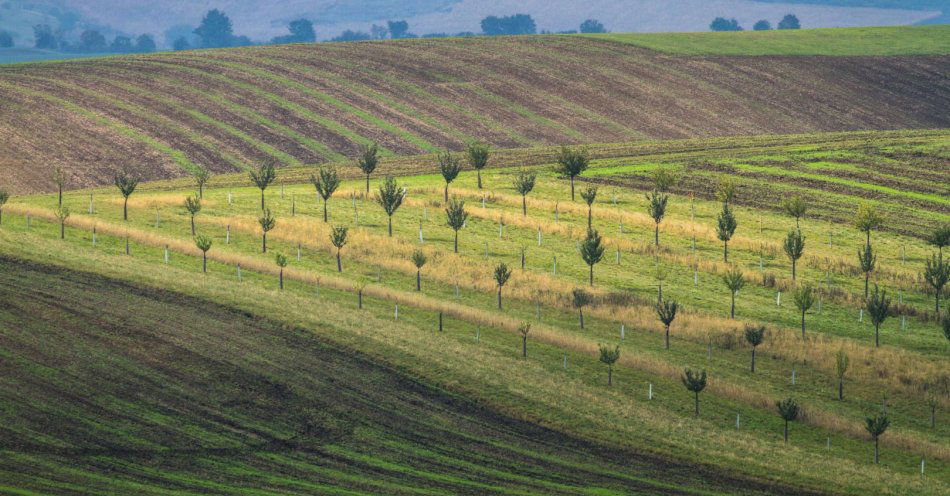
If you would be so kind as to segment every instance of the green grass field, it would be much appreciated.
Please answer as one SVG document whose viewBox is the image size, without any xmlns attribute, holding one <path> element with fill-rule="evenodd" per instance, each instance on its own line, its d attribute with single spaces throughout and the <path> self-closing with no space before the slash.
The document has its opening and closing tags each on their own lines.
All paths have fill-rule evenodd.
<svg viewBox="0 0 950 496">
<path fill-rule="evenodd" d="M 688 467 L 667 476 L 645 464 L 618 468 L 610 456 L 582 476 L 575 471 L 584 456 L 562 454 L 552 447 L 525 445 L 514 459 L 533 467 L 541 459 L 557 460 L 567 477 L 547 468 L 550 479 L 512 483 L 511 471 L 481 457 L 384 437 L 355 448 L 347 443 L 320 453 L 398 474 L 413 452 L 430 465 L 424 480 L 464 485 L 450 469 L 464 455 L 468 473 L 492 474 L 488 485 L 469 492 L 551 493 L 579 484 L 652 493 L 810 491 L 846 494 L 946 494 L 950 475 L 946 392 L 936 395 L 937 417 L 933 429 L 926 394 L 947 384 L 947 343 L 933 317 L 933 298 L 919 280 L 924 258 L 934 251 L 920 238 L 946 220 L 946 131 L 934 131 L 762 137 L 590 146 L 593 164 L 578 186 L 600 185 L 592 223 L 606 239 L 606 257 L 595 267 L 594 304 L 585 310 L 584 330 L 569 299 L 570 290 L 587 286 L 587 269 L 576 252 L 587 224 L 587 205 L 570 201 L 568 183 L 550 170 L 555 148 L 498 151 L 496 167 L 483 172 L 485 190 L 476 189 L 474 172 L 466 171 L 449 189 L 466 200 L 470 219 L 460 233 L 460 254 L 452 254 L 452 232 L 445 224 L 441 177 L 434 174 L 432 156 L 386 159 L 373 182 L 374 190 L 383 174 L 398 172 L 410 195 L 394 217 L 394 238 L 386 235 L 386 215 L 362 193 L 363 183 L 352 165 L 338 164 L 347 179 L 329 203 L 330 224 L 323 223 L 307 167 L 285 169 L 265 196 L 278 221 L 263 255 L 258 222 L 260 195 L 241 174 L 216 176 L 206 191 L 196 230 L 214 239 L 205 275 L 181 204 L 194 189 L 185 179 L 144 185 L 129 200 L 130 222 L 121 221 L 122 201 L 113 189 L 68 192 L 65 202 L 72 212 L 62 241 L 54 217 L 55 195 L 15 197 L 3 209 L 0 250 L 4 256 L 93 274 L 143 288 L 143 299 L 154 299 L 156 290 L 176 290 L 175 301 L 199 298 L 291 327 L 294 334 L 399 370 L 428 385 L 514 418 L 599 446 L 711 469 L 721 476 L 711 488 L 688 476 Z M 161 493 L 159 480 L 182 479 L 181 494 L 203 488 L 227 494 L 231 475 L 207 475 L 228 458 L 204 459 L 199 466 L 175 468 L 120 456 L 101 462 L 65 464 L 57 455 L 32 454 L 56 485 L 31 486 L 65 494 L 92 481 L 115 462 L 146 492 Z M 181 312 L 170 312 L 171 341 L 231 355 L 233 364 L 300 364 L 290 382 L 313 380 L 299 371 L 320 368 L 297 347 L 268 349 L 251 330 L 225 335 L 203 330 L 199 304 L 188 303 Z M 864 236 L 846 222 L 859 200 L 870 200 L 888 216 L 884 228 L 872 234 L 880 265 L 872 278 L 902 304 L 882 328 L 882 346 L 876 349 L 867 317 L 858 319 L 863 283 L 854 256 Z M 737 321 L 729 318 L 729 295 L 722 282 L 722 246 L 712 230 L 719 207 L 708 186 L 728 174 L 742 183 L 736 207 L 740 228 L 730 244 L 730 262 L 750 280 L 737 299 Z M 262 462 L 258 453 L 229 469 L 262 485 L 273 469 L 283 474 L 274 487 L 319 494 L 318 487 L 292 486 L 303 476 L 278 466 L 312 471 L 324 466 L 308 453 Z M 658 165 L 677 170 L 681 177 L 660 230 L 661 249 L 653 248 L 653 222 L 645 213 L 645 176 Z M 118 316 L 145 304 L 144 323 L 162 307 L 115 296 L 114 283 L 96 282 L 86 291 L 77 275 L 61 288 L 34 291 L 57 313 L 55 302 L 92 290 Z M 801 224 L 807 247 L 795 282 L 779 244 L 796 222 L 773 207 L 776 200 L 795 194 L 808 198 L 810 210 Z M 22 365 L 3 379 L 7 398 L 42 410 L 52 408 L 49 398 L 23 384 L 62 383 L 48 367 Z M 173 422 L 206 447 L 229 445 L 220 430 L 189 428 L 188 413 L 174 407 L 159 418 L 144 410 L 131 418 L 159 425 Z M 14 438 L 48 448 L 58 442 L 15 410 L 5 410 L 3 421 Z M 881 440 L 881 465 L 874 466 L 863 419 L 884 405 L 893 423 Z M 679 377 L 685 367 L 706 369 L 711 376 L 698 419 Z M 661 283 L 664 298 L 678 300 L 685 307 L 674 323 L 669 351 L 652 307 Z M 823 303 L 809 311 L 804 341 L 790 293 L 803 281 L 818 287 Z M 795 397 L 805 409 L 786 446 L 774 401 Z M 119 422 L 88 437 L 121 446 L 150 442 L 164 447 L 170 438 L 137 439 Z M 755 374 L 749 372 L 750 351 L 740 334 L 746 323 L 769 327 Z M 515 171 L 522 166 L 538 172 L 538 185 L 528 197 L 528 215 L 510 184 Z M 516 269 L 503 291 L 504 310 L 498 310 L 491 270 L 501 261 Z M 851 358 L 843 402 L 838 400 L 833 356 L 843 348 Z M 622 354 L 608 387 L 606 367 L 597 361 L 598 344 L 620 345 Z M 337 224 L 351 229 L 339 274 L 328 234 Z M 57 342 L 55 330 L 40 325 L 8 345 L 17 350 L 35 349 L 38 334 Z M 428 254 L 420 292 L 415 291 L 416 271 L 408 259 L 415 249 Z M 119 334 L 130 351 L 149 353 L 144 336 Z M 284 291 L 279 291 L 275 252 L 288 256 Z M 56 280 L 5 270 L 6 288 L 22 286 L 16 279 Z M 522 321 L 533 323 L 524 359 L 517 327 Z M 9 475 L 22 461 L 20 453 L 0 462 Z M 258 427 L 287 435 L 289 420 Z M 32 315 L 16 311 L 5 314 L 14 326 Z M 381 490 L 342 482 L 337 487 L 372 493 Z M 77 362 L 82 377 L 98 376 L 82 359 Z M 166 382 L 131 368 L 127 376 Z M 139 365 L 129 354 L 115 371 Z M 402 394 L 386 385 L 382 403 Z M 363 287 L 363 308 L 358 310 L 356 288 Z M 392 477 L 373 477 L 375 483 L 394 483 Z M 261 347 L 271 358 L 248 354 Z M 62 356 L 50 350 L 45 363 Z M 310 391 L 300 401 L 317 401 Z"/>
<path fill-rule="evenodd" d="M 699 56 L 777 56 L 781 55 L 866 56 L 929 55 L 945 55 L 950 53 L 950 25 L 936 25 L 935 26 L 789 30 L 707 33 L 668 33 L 656 34 L 624 33 L 593 35 L 586 36 L 630 44 L 671 54 Z"/>
</svg>

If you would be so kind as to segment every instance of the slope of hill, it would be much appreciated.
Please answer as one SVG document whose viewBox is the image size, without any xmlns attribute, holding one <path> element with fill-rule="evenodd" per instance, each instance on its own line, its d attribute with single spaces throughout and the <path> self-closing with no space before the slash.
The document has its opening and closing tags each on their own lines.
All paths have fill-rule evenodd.
<svg viewBox="0 0 950 496">
<path fill-rule="evenodd" d="M 950 84 L 945 76 L 950 65 L 947 55 L 900 57 L 688 57 L 664 55 L 627 44 L 581 37 L 542 36 L 510 39 L 423 40 L 396 42 L 306 45 L 208 51 L 17 66 L 0 68 L 0 166 L 6 187 L 18 192 L 49 190 L 52 167 L 64 166 L 73 185 L 107 184 L 117 168 L 130 168 L 149 179 L 179 176 L 201 168 L 217 172 L 241 170 L 260 160 L 273 159 L 285 165 L 322 162 L 354 155 L 360 145 L 378 141 L 385 154 L 412 154 L 459 148 L 472 139 L 502 147 L 670 138 L 869 129 L 950 127 Z"/>
</svg>

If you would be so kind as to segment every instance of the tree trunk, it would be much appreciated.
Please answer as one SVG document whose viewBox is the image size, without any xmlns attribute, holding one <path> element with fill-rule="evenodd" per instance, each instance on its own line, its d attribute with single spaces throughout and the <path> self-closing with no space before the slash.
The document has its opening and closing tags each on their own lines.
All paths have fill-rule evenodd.
<svg viewBox="0 0 950 496">
<path fill-rule="evenodd" d="M 756 347 L 753 346 L 752 351 L 751 371 L 753 374 L 755 371 L 755 359 Z"/>
<path fill-rule="evenodd" d="M 61 230 L 60 228 L 61 234 L 61 240 L 64 240 L 65 238 L 65 223 L 63 222 L 61 222 Z"/>
<path fill-rule="evenodd" d="M 392 232 L 393 234 L 392 227 L 392 217 L 391 214 L 388 218 L 388 231 L 389 237 L 392 237 Z"/>
<path fill-rule="evenodd" d="M 194 220 L 194 216 L 192 215 L 190 221 L 191 219 L 191 233 L 193 237 L 196 235 L 195 224 Z"/>
<path fill-rule="evenodd" d="M 283 290 L 283 268 L 280 269 L 279 278 L 279 289 Z"/>
<path fill-rule="evenodd" d="M 265 210 L 265 203 L 264 188 L 262 188 L 261 191 L 261 209 L 262 211 Z"/>
<path fill-rule="evenodd" d="M 482 182 L 480 172 L 480 170 L 477 170 L 477 181 L 478 189 L 482 189 Z"/>
<path fill-rule="evenodd" d="M 839 380 L 839 384 L 838 393 L 839 400 L 843 400 L 843 380 Z"/>
<path fill-rule="evenodd" d="M 865 276 L 864 295 L 865 299 L 867 299 L 869 295 L 869 276 L 870 272 L 865 272 Z"/>
<path fill-rule="evenodd" d="M 342 267 L 340 250 L 338 248 L 338 251 L 336 255 L 338 270 L 339 273 L 342 273 Z"/>
<path fill-rule="evenodd" d="M 727 264 L 728 262 L 728 241 L 724 241 L 724 260 Z"/>
<path fill-rule="evenodd" d="M 735 317 L 735 292 L 731 292 L 731 318 L 734 319 Z"/>
<path fill-rule="evenodd" d="M 525 336 L 523 336 L 523 344 L 522 348 L 523 354 L 523 358 L 525 358 L 527 357 L 526 346 L 527 337 Z"/>
<path fill-rule="evenodd" d="M 206 273 L 207 271 L 207 261 L 206 252 L 204 252 L 203 255 L 203 272 Z"/>
<path fill-rule="evenodd" d="M 592 288 L 594 284 L 593 275 L 593 264 L 590 265 L 589 276 L 589 283 Z"/>
<path fill-rule="evenodd" d="M 874 463 L 877 464 L 879 463 L 879 453 L 878 438 L 876 435 L 874 438 Z"/>
<path fill-rule="evenodd" d="M 801 325 L 801 329 L 802 339 L 804 340 L 805 338 L 806 320 L 805 321 L 806 315 L 806 310 L 802 308 Z"/>
<path fill-rule="evenodd" d="M 370 191 L 370 175 L 368 172 L 366 175 L 366 189 L 367 199 Z"/>
<path fill-rule="evenodd" d="M 421 270 L 417 270 L 417 276 L 416 280 L 417 284 L 417 291 L 421 291 Z"/>
<path fill-rule="evenodd" d="M 574 176 L 570 176 L 571 192 L 571 202 L 575 201 L 575 195 L 574 180 Z"/>
<path fill-rule="evenodd" d="M 665 326 L 665 349 L 669 350 L 670 348 L 670 328 L 667 324 L 667 326 Z"/>
<path fill-rule="evenodd" d="M 262 236 L 262 253 L 266 253 L 267 252 L 266 237 L 266 231 L 265 231 Z"/>
<path fill-rule="evenodd" d="M 788 441 L 788 421 L 786 418 L 784 426 L 784 438 L 786 444 Z"/>
<path fill-rule="evenodd" d="M 592 227 L 592 206 L 589 205 L 588 218 L 588 229 L 590 230 Z"/>
<path fill-rule="evenodd" d="M 580 328 L 583 329 L 584 329 L 584 319 L 583 312 L 582 308 L 579 308 L 579 316 Z"/>
<path fill-rule="evenodd" d="M 612 386 L 612 366 L 608 366 L 608 386 Z"/>
<path fill-rule="evenodd" d="M 458 251 L 458 230 L 455 230 L 454 245 L 454 251 L 457 255 Z"/>
<path fill-rule="evenodd" d="M 448 201 L 448 189 L 449 183 L 447 182 L 444 189 L 444 202 L 447 203 Z"/>
<path fill-rule="evenodd" d="M 659 223 L 656 223 L 655 230 L 655 245 L 658 249 L 659 245 L 658 237 L 659 229 Z"/>
<path fill-rule="evenodd" d="M 58 195 L 59 207 L 62 207 L 62 202 L 63 190 L 62 186 L 59 186 L 58 191 L 59 191 Z"/>
<path fill-rule="evenodd" d="M 699 396 L 699 392 L 697 391 L 693 393 L 695 394 L 695 414 L 698 418 L 700 414 L 699 406 L 699 402 L 698 398 Z"/>
<path fill-rule="evenodd" d="M 502 289 L 500 285 L 498 288 L 497 297 L 498 309 L 502 311 Z"/>
<path fill-rule="evenodd" d="M 324 199 L 323 212 L 324 222 L 326 223 L 328 222 L 327 199 Z"/>
<path fill-rule="evenodd" d="M 940 311 L 940 292 L 939 290 L 935 292 L 935 314 L 939 319 Z"/>
<path fill-rule="evenodd" d="M 935 415 L 936 405 L 934 404 L 935 405 L 931 405 L 931 413 L 930 417 L 931 421 L 931 428 L 934 429 L 935 427 Z"/>
<path fill-rule="evenodd" d="M 792 262 L 792 271 L 793 281 L 796 280 L 796 266 L 797 264 L 795 259 L 793 259 Z"/>
<path fill-rule="evenodd" d="M 523 195 L 523 216 L 526 216 L 526 195 Z"/>
<path fill-rule="evenodd" d="M 363 294 L 361 289 L 359 292 L 358 290 L 358 308 L 361 309 L 362 309 L 362 298 Z"/>
<path fill-rule="evenodd" d="M 127 208 L 128 196 L 125 196 L 124 199 L 123 218 L 124 221 L 127 221 Z"/>
<path fill-rule="evenodd" d="M 875 347 L 879 347 L 879 325 L 875 325 Z"/>
</svg>

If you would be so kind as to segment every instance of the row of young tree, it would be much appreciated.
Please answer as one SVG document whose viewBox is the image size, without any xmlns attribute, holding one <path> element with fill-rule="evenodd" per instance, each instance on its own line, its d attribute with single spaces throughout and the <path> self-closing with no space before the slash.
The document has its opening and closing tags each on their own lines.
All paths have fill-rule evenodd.
<svg viewBox="0 0 950 496">
<path fill-rule="evenodd" d="M 716 17 L 710 24 L 710 30 L 716 32 L 743 31 L 744 29 L 735 18 Z M 801 24 L 796 15 L 788 14 L 781 19 L 777 25 L 777 29 L 782 30 L 801 29 Z M 763 19 L 756 22 L 753 26 L 753 31 L 767 31 L 773 29 L 771 22 L 767 20 Z"/>
</svg>

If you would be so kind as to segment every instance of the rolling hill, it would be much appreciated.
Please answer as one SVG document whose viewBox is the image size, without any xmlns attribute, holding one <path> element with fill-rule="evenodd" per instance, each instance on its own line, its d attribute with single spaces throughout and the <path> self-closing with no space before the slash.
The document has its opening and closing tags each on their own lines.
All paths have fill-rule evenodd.
<svg viewBox="0 0 950 496">
<path fill-rule="evenodd" d="M 751 54 L 774 39 L 778 47 L 770 56 L 689 56 L 663 53 L 637 46 L 637 39 L 616 41 L 569 36 L 304 45 L 176 53 L 2 67 L 0 71 L 0 167 L 6 187 L 16 192 L 49 191 L 51 168 L 62 165 L 74 186 L 108 184 L 115 169 L 130 168 L 148 179 L 177 177 L 202 168 L 215 172 L 242 170 L 269 158 L 286 165 L 319 163 L 353 156 L 360 145 L 379 141 L 385 155 L 407 155 L 459 148 L 476 139 L 504 148 L 551 144 L 871 129 L 950 127 L 949 57 L 945 54 L 917 55 L 923 40 L 934 39 L 945 52 L 948 28 L 905 28 L 881 32 L 905 48 L 904 54 L 882 57 L 782 54 L 789 41 L 780 34 L 745 45 Z M 860 30 L 837 37 L 838 44 L 880 46 L 882 38 Z"/>
</svg>

